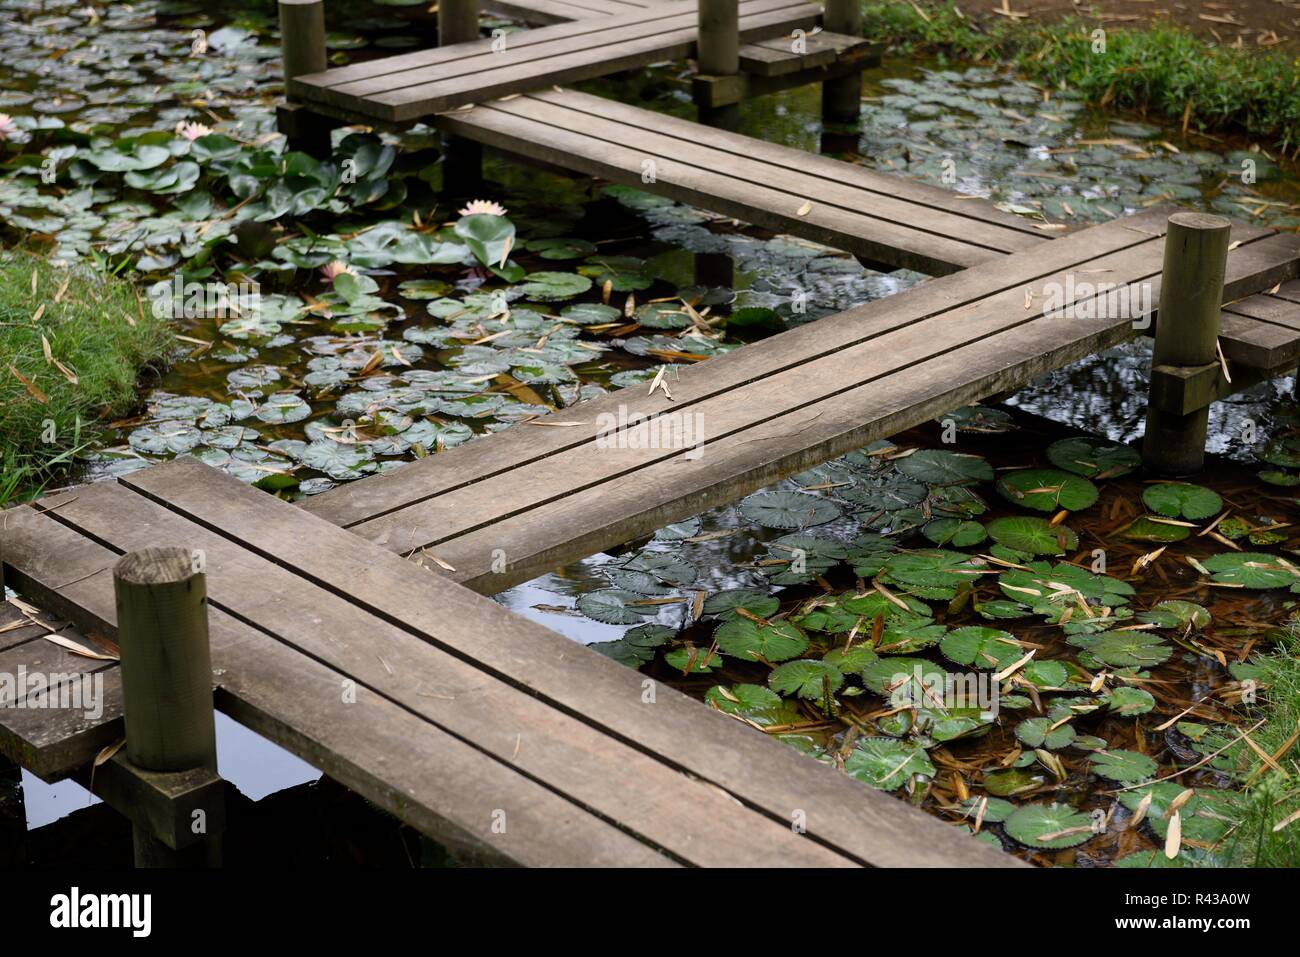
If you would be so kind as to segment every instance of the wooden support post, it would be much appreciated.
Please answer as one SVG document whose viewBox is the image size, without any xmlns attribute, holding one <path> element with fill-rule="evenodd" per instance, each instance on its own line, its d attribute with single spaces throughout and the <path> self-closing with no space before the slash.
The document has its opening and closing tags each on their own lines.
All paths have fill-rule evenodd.
<svg viewBox="0 0 1300 957">
<path fill-rule="evenodd" d="M 289 80 L 297 76 L 325 71 L 328 65 L 325 37 L 324 0 L 278 0 L 284 78 L 287 86 Z M 287 137 L 290 149 L 306 152 L 318 157 L 327 157 L 332 149 L 330 134 L 332 121 L 295 103 L 287 103 L 277 108 L 277 129 Z"/>
<path fill-rule="evenodd" d="M 126 760 L 138 769 L 155 772 L 216 771 L 216 744 L 205 581 L 198 553 L 178 547 L 156 547 L 128 553 L 113 566 L 122 676 Z M 134 826 L 136 862 L 139 867 L 192 866 L 215 863 L 220 851 L 215 836 L 177 852 L 139 822 Z"/>
<path fill-rule="evenodd" d="M 1152 359 L 1153 374 L 1161 367 L 1190 370 L 1217 362 L 1218 323 L 1222 302 L 1227 253 L 1231 223 L 1224 217 L 1183 211 L 1169 217 L 1164 252 L 1161 293 Z M 1168 475 L 1185 475 L 1199 471 L 1203 465 L 1209 405 L 1181 415 L 1162 410 L 1156 401 L 1149 401 L 1143 449 L 1144 464 L 1151 470 Z"/>
<path fill-rule="evenodd" d="M 854 71 L 846 76 L 824 81 L 822 85 L 822 110 L 824 124 L 858 124 L 860 117 L 862 84 L 860 72 Z M 860 0 L 824 0 L 823 27 L 828 32 L 858 37 L 862 35 L 862 12 Z"/>
<path fill-rule="evenodd" d="M 482 182 L 482 146 L 478 142 L 444 134 L 443 182 L 442 187 L 444 193 L 457 196 L 467 196 L 478 189 Z M 439 46 L 470 42 L 480 38 L 479 21 L 479 0 L 440 0 L 438 7 L 438 38 Z"/>
<path fill-rule="evenodd" d="M 703 90 L 718 82 L 718 78 L 739 75 L 739 29 L 738 0 L 698 0 L 697 68 L 696 99 L 700 122 L 723 129 L 734 130 L 739 126 L 739 103 L 730 103 L 715 106 L 709 103 Z"/>
<path fill-rule="evenodd" d="M 26 866 L 26 822 L 21 770 L 17 765 L 4 756 L 0 756 L 0 868 L 14 868 Z"/>
</svg>

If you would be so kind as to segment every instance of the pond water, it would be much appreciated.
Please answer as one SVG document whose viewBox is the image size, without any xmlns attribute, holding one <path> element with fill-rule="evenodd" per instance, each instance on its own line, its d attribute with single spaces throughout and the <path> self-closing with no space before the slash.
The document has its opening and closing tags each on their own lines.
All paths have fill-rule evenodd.
<svg viewBox="0 0 1300 957">
<path fill-rule="evenodd" d="M 663 366 L 698 361 L 790 326 L 908 289 L 925 276 L 870 271 L 838 251 L 760 230 L 641 192 L 491 158 L 481 198 L 506 209 L 466 218 L 434 192 L 441 179 L 435 138 L 421 127 L 399 136 L 352 135 L 336 144 L 359 178 L 343 184 L 337 166 L 277 160 L 272 107 L 280 91 L 273 19 L 257 5 L 225 14 L 193 3 L 86 5 L 0 1 L 0 110 L 13 116 L 5 136 L 0 218 L 8 241 L 28 241 L 58 257 L 138 270 L 144 307 L 184 303 L 153 284 L 257 282 L 257 310 L 180 309 L 184 349 L 86 469 L 99 479 L 185 453 L 290 499 L 394 467 L 606 391 L 645 383 Z M 1161 834 L 1118 827 L 1113 788 L 1168 772 L 1242 715 L 1208 704 L 1171 729 L 1152 729 L 1203 696 L 1249 678 L 1242 662 L 1291 611 L 1286 550 L 1294 546 L 1296 426 L 1288 379 L 1261 385 L 1213 408 L 1210 449 L 1224 455 L 1198 480 L 1223 508 L 1188 511 L 1176 490 L 1143 504 L 1144 477 L 1047 450 L 1075 429 L 1121 444 L 1141 435 L 1148 351 L 1135 342 L 1044 377 L 996 409 L 954 410 L 954 416 L 623 548 L 576 564 L 500 595 L 506 605 L 710 702 L 956 822 L 973 799 L 984 836 L 1043 863 L 1097 863 L 1151 850 Z M 988 198 L 1045 226 L 1103 221 L 1167 201 L 1285 228 L 1300 227 L 1300 181 L 1247 144 L 1182 134 L 1135 118 L 1098 115 L 1073 97 L 987 69 L 890 60 L 867 75 L 860 130 L 823 130 L 815 86 L 760 99 L 741 108 L 741 132 Z M 966 664 L 1007 701 L 998 719 L 893 710 L 879 671 L 892 652 L 933 670 Z M 424 44 L 429 23 L 400 3 L 330 10 L 334 62 Z M 585 85 L 586 90 L 690 117 L 688 71 L 670 63 Z M 1187 838 L 1187 857 L 1207 856 L 1233 769 L 1220 765 L 1195 776 L 1205 814 Z M 694 286 L 692 259 L 699 252 L 731 255 L 737 280 L 727 289 Z M 986 680 L 1009 648 L 1035 650 L 1035 659 L 999 683 Z M 510 237 L 509 266 L 487 269 L 469 241 L 500 244 Z M 1268 554 L 1264 569 L 1214 558 L 1236 547 Z M 1027 812 L 1003 830 L 987 828 L 1012 812 L 1003 795 Z M 1225 533 L 1197 534 L 1226 508 Z M 1077 841 L 1100 813 L 1108 828 Z M 52 156 L 55 184 L 40 176 Z"/>
</svg>

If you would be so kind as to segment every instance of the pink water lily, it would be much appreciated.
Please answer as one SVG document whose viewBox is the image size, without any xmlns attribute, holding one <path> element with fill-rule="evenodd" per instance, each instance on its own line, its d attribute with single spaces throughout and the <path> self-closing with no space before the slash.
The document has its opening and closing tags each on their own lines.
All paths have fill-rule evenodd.
<svg viewBox="0 0 1300 957">
<path fill-rule="evenodd" d="M 505 216 L 507 212 L 506 208 L 493 201 L 487 200 L 474 200 L 458 211 L 460 216 L 466 216 L 478 214 L 500 216 Z"/>
<path fill-rule="evenodd" d="M 336 277 L 341 274 L 356 275 L 356 271 L 352 267 L 345 263 L 336 260 L 329 263 L 321 269 L 322 275 L 326 281 L 332 285 Z"/>
<path fill-rule="evenodd" d="M 212 134 L 213 130 L 209 127 L 202 124 L 183 121 L 176 126 L 176 134 L 190 141 Z"/>
<path fill-rule="evenodd" d="M 0 140 L 7 140 L 19 131 L 12 117 L 7 114 L 0 113 Z"/>
</svg>

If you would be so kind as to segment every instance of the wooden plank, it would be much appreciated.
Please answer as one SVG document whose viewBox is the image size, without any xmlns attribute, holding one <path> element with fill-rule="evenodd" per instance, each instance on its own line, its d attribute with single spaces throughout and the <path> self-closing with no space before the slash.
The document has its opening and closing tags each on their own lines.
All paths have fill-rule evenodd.
<svg viewBox="0 0 1300 957">
<path fill-rule="evenodd" d="M 1300 332 L 1300 303 L 1265 294 L 1256 294 L 1228 304 L 1225 308 L 1230 312 Z"/>
<path fill-rule="evenodd" d="M 793 833 L 790 827 L 754 813 L 717 791 L 547 705 L 512 684 L 493 677 L 431 643 L 427 622 L 438 620 L 431 606 L 418 624 L 401 625 L 381 619 L 333 591 L 328 591 L 119 484 L 101 483 L 37 503 L 80 532 L 123 552 L 158 544 L 178 544 L 204 551 L 209 603 L 353 679 L 360 685 L 425 718 L 440 729 L 685 862 L 702 866 L 845 866 L 854 863 Z M 488 627 L 490 623 L 471 620 L 438 625 L 440 638 L 447 629 Z M 217 496 L 227 491 L 224 484 L 208 489 Z M 680 812 L 684 806 L 694 809 L 687 821 Z M 300 513 L 302 522 L 323 524 Z"/>
<path fill-rule="evenodd" d="M 1063 326 L 1081 320 L 1042 316 L 1043 286 L 1066 284 L 1058 275 L 1031 288 L 1039 310 L 1026 315 L 1023 290 L 900 328 L 891 327 L 887 313 L 875 325 L 876 336 L 813 363 L 806 363 L 700 403 L 677 403 L 680 412 L 701 416 L 709 436 L 697 459 L 683 459 L 681 448 L 621 448 L 596 440 L 539 461 L 534 468 L 502 474 L 353 529 L 368 536 L 381 527 L 413 548 L 429 547 L 438 558 L 456 567 L 456 578 L 476 588 L 525 580 L 563 562 L 541 568 L 537 563 L 552 560 L 552 544 L 563 552 L 566 562 L 653 529 L 629 530 L 604 511 L 608 485 L 640 481 L 662 491 L 670 487 L 692 508 L 677 519 L 699 512 L 704 496 L 712 505 L 739 497 L 725 488 L 724 475 L 743 481 L 746 492 L 780 477 L 765 466 L 758 475 L 738 474 L 720 449 L 781 440 L 785 446 L 764 445 L 770 456 L 790 448 L 801 456 L 815 454 L 790 420 L 804 411 L 824 407 L 843 395 L 862 392 L 895 375 L 915 375 L 918 368 L 942 369 L 942 381 L 951 381 L 965 360 L 966 350 L 996 335 L 1046 336 L 1045 343 L 1064 336 Z M 582 551 L 590 542 L 560 545 L 570 528 L 540 519 L 551 503 L 566 499 L 586 501 L 607 521 L 599 533 L 611 539 L 596 549 Z M 1155 302 L 1164 244 L 1154 241 L 1090 263 L 1118 280 L 1150 283 Z M 1293 257 L 1298 238 L 1264 237 L 1235 249 L 1232 261 L 1238 286 L 1244 270 L 1256 273 L 1263 260 L 1245 266 L 1256 247 L 1269 247 L 1275 258 Z M 1114 318 L 1098 334 L 1123 338 L 1134 334 L 1130 318 Z M 503 550 L 511 567 L 504 573 L 485 574 L 493 564 L 494 550 Z M 1028 377 L 1044 370 L 1032 355 L 1022 371 Z M 667 466 L 667 472 L 652 479 L 642 475 L 651 464 Z M 504 529 L 532 526 L 533 536 L 509 535 Z M 860 408 L 861 425 L 870 421 L 870 405 Z M 821 461 L 855 447 L 838 447 Z M 1243 227 L 1241 234 L 1260 233 L 1257 228 Z M 796 471 L 808 466 L 798 457 Z M 1017 370 L 1002 370 L 1014 379 Z"/>
<path fill-rule="evenodd" d="M 1248 368 L 1266 370 L 1278 369 L 1300 357 L 1300 333 L 1285 327 L 1264 322 L 1234 313 L 1228 308 L 1220 314 L 1220 344 L 1229 362 Z"/>
<path fill-rule="evenodd" d="M 347 677 L 279 643 L 216 608 L 209 617 L 214 672 L 220 675 L 217 707 L 291 751 L 401 819 L 443 843 L 466 863 L 524 864 L 534 866 L 672 866 L 672 860 L 501 763 L 486 760 L 482 754 L 387 699 L 359 688 L 354 702 L 346 701 Z M 99 574 L 67 587 L 49 552 L 71 565 L 110 567 L 119 555 L 44 514 L 23 506 L 9 511 L 2 533 L 5 559 L 15 588 L 44 604 L 60 604 L 80 627 L 115 633 L 115 610 L 111 576 Z M 393 760 L 387 756 L 409 755 L 415 741 L 437 761 Z M 493 827 L 494 810 L 505 811 L 505 832 Z"/>
<path fill-rule="evenodd" d="M 740 50 L 740 66 L 743 71 L 767 77 L 784 75 L 833 64 L 841 60 L 850 60 L 866 55 L 874 46 L 873 40 L 822 31 L 804 37 L 805 53 L 795 53 L 792 48 L 793 37 L 789 36 L 742 46 Z"/>
<path fill-rule="evenodd" d="M 484 0 L 483 11 L 522 21 L 531 25 L 543 25 L 598 16 L 613 16 L 636 9 L 637 5 L 624 3 L 617 0 Z"/>
<path fill-rule="evenodd" d="M 627 185 L 642 186 L 643 162 L 650 157 L 655 163 L 655 193 L 781 232 L 800 236 L 900 268 L 906 268 L 941 276 L 1002 255 L 999 251 L 849 212 L 837 207 L 812 202 L 803 216 L 798 213 L 810 200 L 722 173 L 681 162 L 669 154 L 648 157 L 643 150 L 594 139 L 581 132 L 536 121 L 520 112 L 501 108 L 515 106 L 519 101 L 475 107 L 470 113 L 441 115 L 436 124 L 448 132 L 542 161 Z M 729 161 L 729 157 L 718 156 L 717 161 Z"/>
<path fill-rule="evenodd" d="M 1274 291 L 1270 291 L 1270 294 L 1289 301 L 1300 303 L 1300 280 L 1291 280 L 1280 284 L 1278 289 Z"/>
<path fill-rule="evenodd" d="M 991 393 L 1017 388 L 1033 377 L 1132 336 L 1129 320 L 1077 320 L 1061 323 L 1048 320 L 991 334 L 954 354 L 945 354 L 907 367 L 711 443 L 699 469 L 686 467 L 680 453 L 601 483 L 598 489 L 561 498 L 438 546 L 435 554 L 458 569 L 457 576 L 471 587 L 496 590 L 502 581 L 522 580 L 720 504 L 877 439 L 891 435 Z M 1272 237 L 1233 251 L 1239 266 L 1256 246 L 1258 254 L 1294 257 L 1297 236 Z M 491 572 L 491 550 L 503 550 L 512 565 L 504 574 Z M 1229 282 L 1243 284 L 1240 274 Z"/>
<path fill-rule="evenodd" d="M 390 621 L 438 622 L 438 634 L 427 636 L 434 643 L 535 694 L 543 700 L 694 776 L 728 791 L 740 801 L 788 827 L 794 809 L 806 811 L 809 838 L 866 862 L 878 865 L 1016 864 L 1015 859 L 988 848 L 889 796 L 870 791 L 848 777 L 662 685 L 655 685 L 654 705 L 644 704 L 645 677 L 419 568 L 324 521 L 304 521 L 304 512 L 194 462 L 177 461 L 130 476 L 129 485 L 214 530 L 237 536 L 247 546 L 316 583 L 345 582 L 349 598 Z M 474 626 L 443 630 L 442 624 L 472 622 Z"/>
<path fill-rule="evenodd" d="M 1033 252 L 1008 257 L 994 269 L 973 270 L 934 280 L 904 293 L 807 324 L 683 370 L 670 384 L 676 399 L 669 401 L 660 391 L 649 397 L 629 388 L 555 413 L 554 421 L 581 422 L 586 428 L 536 428 L 524 424 L 366 480 L 344 485 L 301 502 L 301 507 L 348 529 L 453 490 L 589 442 L 602 415 L 617 415 L 621 407 L 634 414 L 652 417 L 673 410 L 680 411 L 739 386 L 836 353 L 879 334 L 881 317 L 888 317 L 894 329 L 972 304 L 1001 293 L 1022 292 L 1024 286 L 1117 251 L 1127 250 L 1162 235 L 1167 209 L 1155 209 L 1134 217 L 1099 225 L 1048 244 Z M 403 549 L 395 538 L 387 547 Z"/>
<path fill-rule="evenodd" d="M 739 158 L 751 158 L 779 165 L 790 165 L 792 156 L 797 158 L 796 167 L 820 178 L 827 184 L 847 182 L 866 191 L 905 199 L 921 207 L 1003 227 L 1020 235 L 1024 243 L 1019 249 L 1045 244 L 1054 234 L 1043 231 L 1032 221 L 998 209 L 990 202 L 972 198 L 959 198 L 960 194 L 894 174 L 887 174 L 720 129 L 704 127 L 677 117 L 656 113 L 653 123 L 655 130 L 684 142 L 697 142 Z M 645 123 L 644 111 L 637 107 L 572 90 L 541 90 L 530 97 L 635 126 Z"/>
<path fill-rule="evenodd" d="M 0 724 L 0 752 L 48 783 L 64 779 L 88 765 L 101 751 L 123 738 L 121 673 L 119 668 L 112 667 L 96 673 L 103 681 L 103 713 L 98 718 L 77 709 L 15 709 L 6 711 Z"/>
<path fill-rule="evenodd" d="M 445 47 L 442 53 L 424 51 L 361 64 L 342 78 L 336 70 L 295 78 L 289 82 L 289 94 L 307 101 L 326 103 L 392 122 L 408 121 L 470 103 L 554 84 L 592 78 L 662 60 L 685 58 L 693 52 L 696 33 L 694 4 L 672 6 L 650 17 L 644 13 L 567 23 L 511 36 L 504 52 L 493 52 L 491 40 Z M 760 39 L 814 24 L 819 9 L 800 0 L 746 0 L 739 28 L 744 39 Z"/>
<path fill-rule="evenodd" d="M 851 220 L 837 227 L 864 237 L 921 233 L 961 246 L 971 246 L 982 260 L 1044 243 L 1043 233 L 985 220 L 981 214 L 989 204 L 957 200 L 954 193 L 935 189 L 924 205 L 897 198 L 886 191 L 885 182 L 878 174 L 855 178 L 856 166 L 821 159 L 799 149 L 762 147 L 760 160 L 714 148 L 705 137 L 684 138 L 678 124 L 661 122 L 672 118 L 642 110 L 616 118 L 600 115 L 602 98 L 553 91 L 480 108 L 492 108 L 560 129 L 566 128 L 613 147 L 626 147 L 656 161 L 656 178 L 678 179 L 678 164 L 695 168 L 693 173 L 738 181 L 731 191 L 740 196 L 749 190 L 752 205 L 783 213 L 792 230 L 821 210 L 835 210 Z M 580 98 L 586 108 L 579 112 L 567 104 Z M 840 175 L 833 178 L 826 166 L 828 162 Z M 639 178 L 644 166 L 636 165 L 635 170 Z M 628 122 L 623 117 L 637 117 L 637 122 Z M 807 203 L 812 208 L 801 214 Z"/>
</svg>

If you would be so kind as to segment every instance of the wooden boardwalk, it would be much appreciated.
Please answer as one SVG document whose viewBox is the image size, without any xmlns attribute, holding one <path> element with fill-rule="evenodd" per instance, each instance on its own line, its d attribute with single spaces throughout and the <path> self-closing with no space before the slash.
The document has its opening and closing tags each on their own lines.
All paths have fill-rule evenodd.
<svg viewBox="0 0 1300 957">
<path fill-rule="evenodd" d="M 102 677 L 106 703 L 101 717 L 38 709 L 39 693 L 0 703 L 0 751 L 50 780 L 84 767 L 122 732 L 113 565 L 125 553 L 167 544 L 198 551 L 205 560 L 216 706 L 451 848 L 465 862 L 541 865 L 702 866 L 1013 865 L 1017 862 L 935 819 L 504 608 L 486 595 L 719 504 L 966 403 L 1006 390 L 1141 332 L 1151 310 L 1114 312 L 1104 291 L 1077 282 L 1085 276 L 1159 300 L 1167 208 L 1054 237 L 1032 223 L 931 187 L 549 85 L 693 52 L 696 4 L 606 0 L 519 0 L 518 7 L 563 22 L 512 36 L 508 50 L 490 54 L 484 40 L 296 77 L 289 89 L 324 114 L 401 122 L 433 113 L 446 131 L 839 247 L 883 268 L 909 267 L 943 277 L 687 368 L 668 382 L 673 395 L 625 390 L 554 413 L 538 428 L 527 423 L 292 505 L 185 459 L 0 513 L 0 555 L 8 584 L 59 622 L 0 603 L 0 671 Z M 1218 340 L 1234 374 L 1274 375 L 1300 358 L 1300 237 L 1238 223 L 1232 230 Z M 740 25 L 754 72 L 777 75 L 791 67 L 780 48 L 760 44 L 816 17 L 817 9 L 792 0 L 742 0 Z M 604 424 L 642 416 L 661 424 L 687 414 L 703 425 L 702 446 L 652 447 Z"/>
<path fill-rule="evenodd" d="M 557 84 L 589 79 L 640 66 L 693 55 L 697 31 L 697 8 L 694 0 L 679 0 L 646 10 L 563 23 L 507 35 L 503 51 L 494 40 L 482 40 L 408 53 L 294 78 L 288 82 L 288 93 L 313 105 L 388 122 L 412 121 L 464 105 Z M 785 36 L 793 29 L 811 29 L 819 20 L 821 9 L 802 0 L 741 0 L 739 26 L 742 43 Z"/>
<path fill-rule="evenodd" d="M 643 676 L 320 519 L 196 462 L 179 460 L 116 481 L 87 486 L 3 513 L 2 549 L 11 585 L 86 630 L 113 638 L 116 618 L 111 567 L 126 551 L 163 544 L 202 550 L 207 571 L 213 668 L 219 708 L 453 849 L 465 862 L 537 865 L 710 866 L 822 866 L 1015 863 L 1012 859 L 667 687 L 657 685 L 649 698 Z M 103 671 L 109 688 L 121 687 L 115 662 L 66 654 L 51 642 L 29 636 L 7 662 L 66 672 Z M 100 726 L 79 754 L 87 762 L 111 731 Z M 798 810 L 807 816 L 807 835 L 791 828 Z"/>
<path fill-rule="evenodd" d="M 1072 275 L 1102 275 L 1120 285 L 1149 283 L 1153 302 L 1158 302 L 1166 209 L 1154 211 L 1095 227 L 1000 261 L 996 267 L 969 270 L 795 329 L 681 371 L 670 383 L 673 398 L 624 390 L 548 416 L 573 428 L 536 428 L 524 424 L 373 478 L 339 487 L 305 501 L 305 508 L 386 547 L 408 554 L 428 549 L 453 579 L 488 594 L 722 503 L 987 395 L 1021 387 L 1038 375 L 1136 335 L 1134 317 L 1076 318 L 1044 315 L 1043 302 Z M 1241 224 L 1234 232 L 1225 297 L 1232 300 L 1296 275 L 1300 237 Z M 618 436 L 600 433 L 601 415 L 635 419 L 698 414 L 705 440 L 692 459 L 679 448 L 619 447 Z M 505 551 L 507 569 L 492 571 L 495 549 Z M 1098 298 L 1080 284 L 1075 307 Z M 1300 331 L 1292 330 L 1287 358 L 1294 357 Z"/>
</svg>

